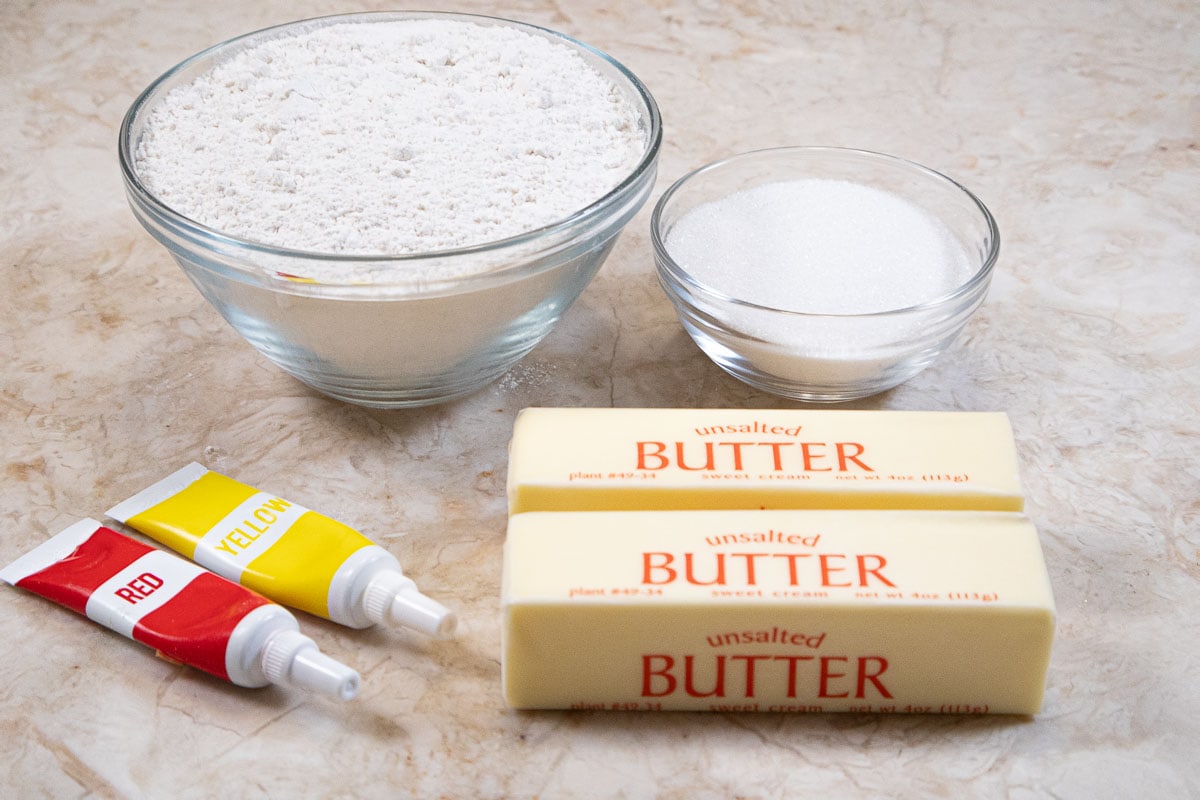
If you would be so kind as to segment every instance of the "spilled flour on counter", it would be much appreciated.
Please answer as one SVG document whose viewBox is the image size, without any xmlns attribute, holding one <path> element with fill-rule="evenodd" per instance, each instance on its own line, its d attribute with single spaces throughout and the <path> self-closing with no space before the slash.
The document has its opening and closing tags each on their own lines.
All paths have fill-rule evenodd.
<svg viewBox="0 0 1200 800">
<path fill-rule="evenodd" d="M 217 231 L 264 244 L 343 255 L 400 255 L 477 245 L 523 233 L 563 219 L 603 197 L 631 173 L 645 151 L 647 134 L 636 107 L 615 85 L 565 44 L 509 27 L 440 20 L 393 20 L 383 22 L 334 24 L 258 44 L 237 53 L 189 83 L 170 90 L 150 112 L 135 151 L 135 172 L 152 194 L 174 210 Z"/>
</svg>

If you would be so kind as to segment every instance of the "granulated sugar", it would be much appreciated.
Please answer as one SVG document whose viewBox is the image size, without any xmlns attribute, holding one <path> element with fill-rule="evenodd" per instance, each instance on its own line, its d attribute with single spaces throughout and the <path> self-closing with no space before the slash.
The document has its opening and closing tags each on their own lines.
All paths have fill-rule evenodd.
<svg viewBox="0 0 1200 800">
<path fill-rule="evenodd" d="M 287 248 L 349 255 L 412 254 L 482 244 L 529 231 L 563 219 L 604 196 L 631 172 L 645 152 L 647 135 L 632 104 L 613 83 L 566 46 L 542 36 L 511 28 L 442 20 L 393 20 L 329 25 L 250 47 L 167 95 L 151 111 L 136 150 L 135 170 L 147 189 L 172 209 L 218 231 L 248 240 Z"/>
<path fill-rule="evenodd" d="M 789 311 L 828 314 L 862 314 L 904 308 L 948 295 L 970 278 L 973 269 L 967 251 L 941 222 L 908 201 L 886 191 L 842 180 L 802 179 L 764 184 L 699 206 L 684 214 L 671 228 L 665 244 L 673 260 L 697 280 L 720 293 L 750 303 Z"/>
</svg>

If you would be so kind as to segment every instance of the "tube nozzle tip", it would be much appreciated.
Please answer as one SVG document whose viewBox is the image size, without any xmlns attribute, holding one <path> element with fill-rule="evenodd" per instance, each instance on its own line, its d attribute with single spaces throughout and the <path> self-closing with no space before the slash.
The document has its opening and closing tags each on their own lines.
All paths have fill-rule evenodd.
<svg viewBox="0 0 1200 800">
<path fill-rule="evenodd" d="M 352 699 L 357 695 L 360 685 L 360 676 L 356 671 L 321 652 L 312 639 L 294 630 L 287 630 L 277 634 L 268 641 L 263 656 L 263 668 L 267 678 L 273 683 L 286 683 L 317 692 L 345 701 Z"/>
<path fill-rule="evenodd" d="M 439 639 L 447 639 L 452 637 L 457 628 L 457 616 L 440 603 L 420 593 L 415 587 L 410 590 L 402 591 L 396 595 L 388 611 L 387 618 L 389 622 L 415 629 Z"/>
<path fill-rule="evenodd" d="M 385 572 L 375 577 L 368 586 L 364 594 L 364 610 L 371 621 L 409 627 L 440 639 L 450 638 L 457 627 L 457 616 L 444 606 L 421 593 L 412 580 L 398 572 Z"/>
</svg>

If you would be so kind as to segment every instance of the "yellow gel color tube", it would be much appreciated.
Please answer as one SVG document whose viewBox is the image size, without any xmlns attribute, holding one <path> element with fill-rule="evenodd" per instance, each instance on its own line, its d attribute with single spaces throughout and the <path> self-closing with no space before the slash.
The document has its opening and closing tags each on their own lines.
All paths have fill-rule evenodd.
<svg viewBox="0 0 1200 800">
<path fill-rule="evenodd" d="M 440 638 L 451 636 L 456 626 L 456 616 L 442 605 L 422 594 L 391 553 L 342 523 L 273 494 L 265 493 L 194 462 L 109 510 L 106 514 L 228 579 L 234 580 L 280 603 L 358 629 L 382 622 L 410 627 Z"/>
</svg>

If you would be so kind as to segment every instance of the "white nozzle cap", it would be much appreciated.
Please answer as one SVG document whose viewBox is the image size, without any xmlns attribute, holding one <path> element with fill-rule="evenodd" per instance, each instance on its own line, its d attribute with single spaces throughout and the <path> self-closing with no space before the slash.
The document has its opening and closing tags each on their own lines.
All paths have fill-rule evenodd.
<svg viewBox="0 0 1200 800">
<path fill-rule="evenodd" d="M 356 671 L 320 652 L 313 640 L 295 630 L 284 630 L 271 637 L 267 642 L 263 652 L 263 669 L 266 676 L 272 683 L 279 684 L 287 683 L 318 692 L 342 700 L 350 700 L 356 696 L 360 685 L 360 677 Z"/>
<path fill-rule="evenodd" d="M 441 604 L 427 597 L 420 592 L 413 581 L 399 572 L 388 570 L 375 575 L 368 584 L 363 595 L 363 609 L 369 619 L 375 623 L 385 622 L 389 624 L 407 626 L 440 639 L 452 637 L 457 625 L 457 616 Z"/>
</svg>

